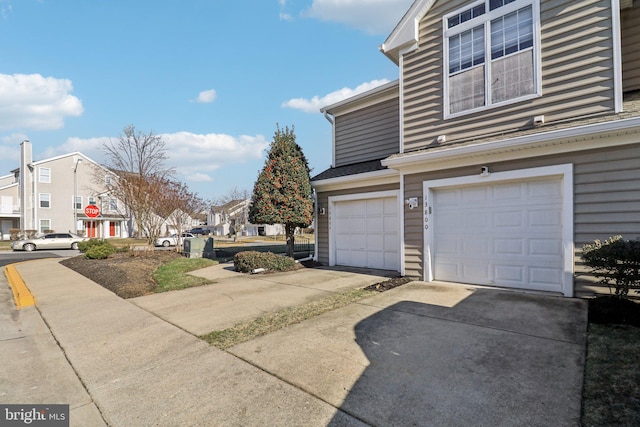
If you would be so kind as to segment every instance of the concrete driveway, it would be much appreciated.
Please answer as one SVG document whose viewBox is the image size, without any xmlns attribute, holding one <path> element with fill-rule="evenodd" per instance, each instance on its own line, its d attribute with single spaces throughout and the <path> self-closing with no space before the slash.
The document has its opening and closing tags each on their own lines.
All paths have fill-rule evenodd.
<svg viewBox="0 0 640 427">
<path fill-rule="evenodd" d="M 587 322 L 585 301 L 443 283 L 415 282 L 264 337 L 230 348 L 231 353 L 292 384 L 370 425 L 487 426 L 579 426 Z"/>
<path fill-rule="evenodd" d="M 51 260 L 20 264 L 18 270 L 36 296 L 39 312 L 107 425 L 281 425 L 320 426 L 331 425 L 522 426 L 579 425 L 587 314 L 585 301 L 575 299 L 441 283 L 413 282 L 243 344 L 223 352 L 195 338 L 188 330 L 225 324 L 224 319 L 204 325 L 178 315 L 198 307 L 204 317 L 207 304 L 223 309 L 224 304 L 211 289 L 237 286 L 237 292 L 226 299 L 230 306 L 246 297 L 238 307 L 257 307 L 257 311 L 306 300 L 333 283 L 336 289 L 358 280 L 359 273 L 325 271 L 318 276 L 304 276 L 312 271 L 260 277 L 239 276 L 201 289 L 199 294 L 181 291 L 165 294 L 162 305 L 155 295 L 127 302 Z M 294 288 L 292 300 L 284 299 L 281 286 Z M 11 389 L 5 400 L 30 392 Z M 279 285 L 270 290 L 264 278 Z M 310 294 L 296 294 L 295 289 L 307 290 Z M 72 420 L 72 425 L 82 425 L 82 420 Z M 260 290 L 250 293 L 252 283 Z"/>
</svg>

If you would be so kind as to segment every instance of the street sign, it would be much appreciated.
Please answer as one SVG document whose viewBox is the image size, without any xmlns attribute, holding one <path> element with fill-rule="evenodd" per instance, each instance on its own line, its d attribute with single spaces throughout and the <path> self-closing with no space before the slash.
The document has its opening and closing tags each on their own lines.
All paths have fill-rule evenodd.
<svg viewBox="0 0 640 427">
<path fill-rule="evenodd" d="M 88 205 L 84 208 L 84 212 L 87 217 L 91 218 L 95 218 L 99 216 L 100 214 L 100 209 L 98 206 L 94 205 Z"/>
</svg>

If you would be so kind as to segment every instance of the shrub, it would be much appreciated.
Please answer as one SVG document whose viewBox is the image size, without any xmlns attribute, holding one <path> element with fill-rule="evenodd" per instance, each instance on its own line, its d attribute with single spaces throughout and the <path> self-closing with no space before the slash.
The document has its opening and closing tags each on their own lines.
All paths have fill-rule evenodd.
<svg viewBox="0 0 640 427">
<path fill-rule="evenodd" d="M 279 255 L 269 252 L 246 251 L 238 253 L 234 256 L 234 265 L 237 271 L 246 273 L 261 268 L 271 271 L 285 271 L 295 268 L 295 262 L 293 258 Z"/>
<path fill-rule="evenodd" d="M 620 236 L 613 236 L 603 242 L 599 240 L 595 240 L 593 244 L 588 244 L 583 246 L 583 251 L 582 258 L 587 266 L 591 268 L 591 273 L 600 279 L 599 283 L 611 286 L 612 282 L 615 287 L 615 296 L 622 298 L 626 298 L 630 289 L 636 289 L 640 288 L 640 241 L 625 240 Z"/>
<path fill-rule="evenodd" d="M 111 255 L 116 252 L 117 249 L 109 242 L 103 239 L 91 239 L 87 241 L 79 242 L 78 247 L 80 252 L 84 253 L 84 257 L 90 259 L 106 259 Z"/>
<path fill-rule="evenodd" d="M 14 241 L 19 239 L 21 234 L 21 230 L 18 228 L 11 228 L 9 229 L 10 239 L 12 241 Z"/>
<path fill-rule="evenodd" d="M 95 246 L 99 246 L 105 244 L 111 244 L 106 241 L 107 240 L 101 239 L 91 238 L 93 239 L 86 240 L 78 243 L 78 248 L 81 253 L 84 253 L 91 248 Z"/>
</svg>

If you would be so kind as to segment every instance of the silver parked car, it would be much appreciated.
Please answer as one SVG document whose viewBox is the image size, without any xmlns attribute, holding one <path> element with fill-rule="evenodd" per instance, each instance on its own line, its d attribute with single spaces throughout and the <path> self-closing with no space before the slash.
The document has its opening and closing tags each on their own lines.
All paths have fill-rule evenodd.
<svg viewBox="0 0 640 427">
<path fill-rule="evenodd" d="M 161 246 L 166 247 L 173 246 L 177 245 L 178 237 L 177 233 L 172 235 L 165 237 L 158 238 L 155 243 L 156 246 Z M 181 233 L 181 242 L 186 239 L 190 239 L 196 237 L 193 233 Z"/>
<path fill-rule="evenodd" d="M 51 249 L 78 249 L 78 243 L 87 240 L 87 238 L 69 233 L 51 233 L 28 239 L 20 239 L 13 242 L 11 246 L 13 250 L 20 250 L 29 251 Z"/>
</svg>

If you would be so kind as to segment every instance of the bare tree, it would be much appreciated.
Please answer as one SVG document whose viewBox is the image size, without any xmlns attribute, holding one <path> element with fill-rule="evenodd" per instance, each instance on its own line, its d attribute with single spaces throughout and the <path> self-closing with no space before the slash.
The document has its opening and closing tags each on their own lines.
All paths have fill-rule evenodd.
<svg viewBox="0 0 640 427">
<path fill-rule="evenodd" d="M 250 198 L 251 194 L 248 190 L 244 189 L 240 190 L 236 187 L 224 194 L 219 196 L 213 199 L 213 204 L 217 206 L 222 206 L 232 201 L 245 200 Z"/>
<path fill-rule="evenodd" d="M 106 165 L 118 177 L 107 184 L 109 193 L 121 200 L 136 223 L 137 232 L 143 234 L 151 246 L 159 236 L 161 225 L 170 213 L 164 212 L 166 199 L 164 194 L 173 173 L 173 169 L 165 167 L 164 163 L 166 159 L 166 143 L 151 131 L 147 134 L 137 131 L 133 125 L 128 125 L 123 130 L 123 134 L 116 140 L 111 140 L 102 147 L 107 158 Z"/>
<path fill-rule="evenodd" d="M 185 223 L 196 215 L 202 213 L 206 208 L 208 204 L 195 193 L 190 192 L 186 184 L 173 181 L 168 184 L 166 191 L 166 205 L 171 211 L 167 218 L 168 223 L 175 228 L 178 235 L 178 243 L 176 246 L 177 251 L 181 246 L 181 237 Z"/>
</svg>

